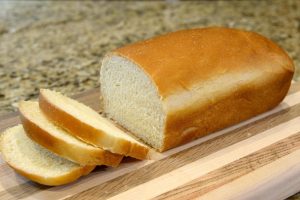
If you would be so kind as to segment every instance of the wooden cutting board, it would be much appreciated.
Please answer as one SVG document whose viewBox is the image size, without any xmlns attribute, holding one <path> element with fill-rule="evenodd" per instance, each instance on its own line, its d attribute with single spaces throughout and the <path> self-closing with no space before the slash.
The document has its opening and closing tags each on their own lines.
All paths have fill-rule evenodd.
<svg viewBox="0 0 300 200">
<path fill-rule="evenodd" d="M 278 107 L 268 112 L 244 122 L 161 154 L 155 152 L 153 160 L 141 161 L 126 158 L 119 168 L 98 167 L 95 171 L 72 184 L 58 187 L 49 187 L 36 184 L 18 175 L 0 159 L 0 199 L 84 199 L 112 199 L 131 200 L 154 199 L 264 199 L 283 199 L 300 191 L 300 84 L 294 84 L 288 95 Z M 98 88 L 75 96 L 76 98 L 99 111 L 99 97 Z M 4 129 L 19 123 L 18 114 L 15 113 L 0 117 L 0 131 Z"/>
</svg>

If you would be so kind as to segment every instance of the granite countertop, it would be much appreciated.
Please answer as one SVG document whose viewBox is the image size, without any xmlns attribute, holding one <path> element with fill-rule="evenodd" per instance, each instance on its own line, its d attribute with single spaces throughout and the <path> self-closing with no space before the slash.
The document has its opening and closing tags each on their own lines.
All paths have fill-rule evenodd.
<svg viewBox="0 0 300 200">
<path fill-rule="evenodd" d="M 37 97 L 39 88 L 51 88 L 70 95 L 99 86 L 98 78 L 101 59 L 105 53 L 120 46 L 160 34 L 181 29 L 210 26 L 221 26 L 241 28 L 258 32 L 272 39 L 285 49 L 293 59 L 297 70 L 293 80 L 300 80 L 300 1 L 296 0 L 234 1 L 202 1 L 182 2 L 169 0 L 152 2 L 148 1 L 113 2 L 53 1 L 0 1 L 0 96 L 0 115 L 16 110 L 16 103 L 21 100 L 25 100 Z M 300 199 L 299 194 L 292 198 Z"/>
<path fill-rule="evenodd" d="M 156 35 L 180 29 L 218 25 L 219 26 L 236 27 L 258 32 L 279 43 L 292 57 L 297 68 L 300 69 L 300 1 L 295 0 L 275 1 L 209 1 L 189 2 L 168 1 L 153 2 L 149 1 L 143 2 L 134 1 L 130 2 L 107 2 L 55 1 L 51 2 L 27 1 L 0 1 L 0 96 L 0 115 L 16 110 L 16 103 L 20 100 L 35 98 L 38 94 L 38 88 L 52 88 L 69 95 L 98 86 L 99 70 L 102 56 L 107 52 L 117 47 Z M 297 70 L 294 80 L 300 80 L 300 70 Z"/>
</svg>

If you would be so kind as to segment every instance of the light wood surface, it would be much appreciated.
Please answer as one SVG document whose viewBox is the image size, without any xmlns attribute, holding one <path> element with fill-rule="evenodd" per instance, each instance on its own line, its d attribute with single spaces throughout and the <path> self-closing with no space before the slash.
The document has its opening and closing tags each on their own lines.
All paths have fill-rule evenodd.
<svg viewBox="0 0 300 200">
<path fill-rule="evenodd" d="M 142 161 L 126 158 L 119 168 L 99 167 L 89 175 L 72 184 L 58 187 L 49 187 L 36 184 L 18 175 L 0 159 L 0 199 L 119 199 L 123 200 L 130 199 L 246 199 L 283 199 L 300 191 L 300 84 L 293 84 L 289 94 L 279 106 L 268 112 L 236 125 L 163 153 L 153 153 L 152 160 Z M 75 96 L 75 97 L 98 111 L 100 110 L 98 89 L 94 89 Z M 18 113 L 13 113 L 0 117 L 0 131 L 19 123 Z"/>
</svg>

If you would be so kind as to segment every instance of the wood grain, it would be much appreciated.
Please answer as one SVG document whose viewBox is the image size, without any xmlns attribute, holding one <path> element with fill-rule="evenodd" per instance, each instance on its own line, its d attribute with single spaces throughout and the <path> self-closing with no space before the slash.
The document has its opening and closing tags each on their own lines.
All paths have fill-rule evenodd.
<svg viewBox="0 0 300 200">
<path fill-rule="evenodd" d="M 295 134 L 299 132 L 300 124 L 300 116 L 290 121 L 282 124 L 281 124 L 263 132 L 252 137 L 222 149 L 205 157 L 168 172 L 168 173 L 151 180 L 145 183 L 139 185 L 115 196 L 109 199 L 117 199 L 128 200 L 132 198 L 132 196 L 137 197 L 142 194 L 144 199 L 151 199 L 161 194 L 171 190 L 175 189 L 180 186 L 202 176 L 203 175 L 222 167 L 226 165 L 250 154 L 258 151 L 277 142 Z M 289 131 L 286 130 L 285 127 L 289 127 Z M 163 185 L 165 187 L 160 187 Z"/>
<path fill-rule="evenodd" d="M 288 197 L 300 188 L 300 179 L 298 178 L 300 175 L 300 161 L 299 163 L 300 151 L 298 150 L 294 152 L 274 161 L 269 164 L 264 166 L 229 183 L 217 189 L 207 193 L 199 198 L 204 200 L 209 199 L 219 200 L 228 199 L 250 199 L 248 200 L 256 199 L 271 200 L 284 199 Z M 285 184 L 278 184 L 278 182 L 282 182 Z"/>
<path fill-rule="evenodd" d="M 171 199 L 193 199 L 209 192 L 213 190 L 231 182 L 236 179 L 256 170 L 257 169 L 289 154 L 295 151 L 300 149 L 300 133 L 296 134 L 260 150 L 231 163 L 220 168 L 196 179 L 173 190 L 163 194 L 153 199 L 156 200 Z"/>
<path fill-rule="evenodd" d="M 241 128 L 220 136 L 208 141 L 195 146 L 189 149 L 182 151 L 171 156 L 139 169 L 110 181 L 104 183 L 73 196 L 69 199 L 93 199 L 92 196 L 98 193 L 102 193 L 101 197 L 96 197 L 99 199 L 105 199 L 118 194 L 136 186 L 146 182 L 187 164 L 209 155 L 219 150 L 251 137 L 275 126 L 290 120 L 299 115 L 300 111 L 300 104 L 296 104 L 293 109 L 289 108 L 281 111 L 261 120 L 256 121 Z M 138 181 L 135 177 L 139 177 Z"/>
<path fill-rule="evenodd" d="M 293 166 L 300 161 L 300 157 L 295 157 L 295 152 L 299 151 L 300 147 L 300 84 L 294 84 L 290 91 L 288 96 L 280 106 L 270 111 L 252 119 L 182 146 L 163 153 L 154 153 L 153 160 L 145 161 L 139 161 L 132 159 L 127 159 L 117 168 L 101 168 L 76 182 L 65 186 L 55 187 L 47 187 L 36 184 L 18 175 L 0 160 L 0 199 L 119 199 L 190 199 L 202 197 L 215 198 L 217 190 L 220 194 L 227 190 L 232 190 L 239 197 L 246 197 L 245 191 L 254 185 L 262 184 L 268 178 L 275 178 L 271 174 L 265 173 L 266 169 L 278 170 L 276 181 L 284 178 L 273 163 L 277 163 L 281 170 L 287 170 L 289 166 Z M 99 89 L 97 88 L 74 96 L 74 98 L 88 105 L 97 111 L 101 111 L 99 100 L 100 96 Z M 0 131 L 19 123 L 17 112 L 0 117 Z M 279 182 L 281 187 L 289 186 L 290 190 L 286 189 L 286 192 L 280 191 L 280 197 L 286 196 L 296 192 L 297 183 Z M 263 170 L 266 176 L 251 182 L 248 178 L 262 173 Z M 274 181 L 263 187 L 270 192 L 268 187 L 275 185 Z M 249 188 L 242 186 L 243 181 L 249 182 Z M 289 165 L 282 164 L 284 160 L 289 160 Z M 294 170 L 292 174 L 298 175 L 299 170 Z M 294 178 L 300 179 L 300 175 Z"/>
</svg>

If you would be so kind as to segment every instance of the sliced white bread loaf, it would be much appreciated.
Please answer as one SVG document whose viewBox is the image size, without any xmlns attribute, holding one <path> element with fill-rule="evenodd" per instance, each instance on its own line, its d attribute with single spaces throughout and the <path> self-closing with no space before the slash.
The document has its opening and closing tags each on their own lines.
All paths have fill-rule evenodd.
<svg viewBox="0 0 300 200">
<path fill-rule="evenodd" d="M 256 33 L 235 29 L 212 27 L 211 28 L 184 30 L 160 36 L 123 47 L 116 50 L 105 57 L 102 64 L 100 74 L 100 84 L 105 113 L 145 142 L 157 149 L 163 151 L 247 119 L 275 107 L 285 96 L 289 88 L 294 71 L 293 62 L 281 48 L 266 38 Z"/>
<path fill-rule="evenodd" d="M 63 95 L 60 93 L 41 88 L 39 99 L 39 105 L 44 114 L 56 124 L 65 129 L 74 136 L 75 136 L 88 143 L 102 148 L 111 152 L 128 156 L 140 159 L 144 159 L 148 158 L 149 148 L 145 145 L 127 134 L 110 121 L 106 119 L 87 106 Z"/>
<path fill-rule="evenodd" d="M 76 138 L 71 135 L 66 131 L 57 126 L 48 119 L 39 108 L 38 102 L 27 101 L 19 102 L 19 109 L 22 123 L 25 130 L 28 136 L 33 140 L 39 144 L 60 156 L 72 161 L 78 163 L 82 165 L 99 165 L 118 166 L 121 161 L 123 157 L 122 155 L 114 154 L 110 152 L 86 143 Z M 72 125 L 77 128 L 76 124 Z"/>
<path fill-rule="evenodd" d="M 81 176 L 89 174 L 96 166 L 81 166 L 77 164 L 65 159 L 58 156 L 34 142 L 26 135 L 22 126 L 19 125 L 6 130 L 2 135 L 1 133 L 0 142 L 0 147 L 3 159 L 14 169 L 20 174 L 25 177 L 33 181 L 37 182 L 41 184 L 52 186 L 66 184 L 76 180 Z"/>
</svg>

